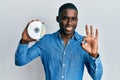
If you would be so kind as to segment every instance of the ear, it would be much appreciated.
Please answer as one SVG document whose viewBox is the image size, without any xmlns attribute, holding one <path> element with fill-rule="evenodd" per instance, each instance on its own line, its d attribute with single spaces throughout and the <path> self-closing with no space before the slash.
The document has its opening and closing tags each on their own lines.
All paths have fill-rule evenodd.
<svg viewBox="0 0 120 80">
<path fill-rule="evenodd" d="M 58 17 L 57 15 L 56 20 L 59 24 L 59 16 Z"/>
</svg>

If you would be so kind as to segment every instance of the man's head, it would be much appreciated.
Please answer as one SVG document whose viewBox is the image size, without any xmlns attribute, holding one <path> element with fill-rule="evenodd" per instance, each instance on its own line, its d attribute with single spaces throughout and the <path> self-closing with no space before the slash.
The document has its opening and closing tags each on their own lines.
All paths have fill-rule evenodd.
<svg viewBox="0 0 120 80">
<path fill-rule="evenodd" d="M 63 4 L 59 9 L 58 15 L 56 19 L 57 19 L 57 23 L 58 21 L 60 28 L 60 32 L 61 30 L 62 34 L 67 35 L 72 35 L 73 34 L 75 29 L 76 29 L 78 18 L 78 11 L 74 4 L 70 3 L 65 3 L 67 4 Z"/>
<path fill-rule="evenodd" d="M 68 3 L 64 4 L 60 7 L 58 12 L 58 16 L 60 16 L 61 12 L 65 9 L 73 9 L 77 11 L 78 13 L 78 11 L 75 5 L 71 3 Z"/>
</svg>

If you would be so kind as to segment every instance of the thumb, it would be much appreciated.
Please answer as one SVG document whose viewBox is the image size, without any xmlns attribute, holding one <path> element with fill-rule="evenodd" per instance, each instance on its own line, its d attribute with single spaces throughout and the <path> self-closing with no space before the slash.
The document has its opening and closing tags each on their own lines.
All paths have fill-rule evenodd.
<svg viewBox="0 0 120 80">
<path fill-rule="evenodd" d="M 86 40 L 85 42 L 85 37 L 84 37 L 81 43 L 81 45 L 84 49 L 85 48 Z"/>
</svg>

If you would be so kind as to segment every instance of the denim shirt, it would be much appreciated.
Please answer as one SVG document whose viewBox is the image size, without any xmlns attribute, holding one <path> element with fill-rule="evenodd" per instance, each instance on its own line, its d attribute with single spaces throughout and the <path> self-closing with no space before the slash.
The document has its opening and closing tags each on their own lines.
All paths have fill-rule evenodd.
<svg viewBox="0 0 120 80">
<path fill-rule="evenodd" d="M 60 35 L 59 31 L 56 32 L 52 34 L 47 34 L 32 46 L 30 47 L 28 47 L 28 44 L 20 44 L 20 42 L 16 51 L 15 58 L 15 64 L 19 66 L 20 66 L 24 65 L 28 63 L 37 57 L 40 57 L 43 65 L 44 67 L 45 74 L 46 78 L 46 80 L 82 80 L 83 76 L 84 69 L 84 65 L 86 65 L 88 72 L 92 78 L 94 80 L 101 80 L 101 78 L 103 70 L 102 65 L 100 60 L 100 56 L 99 56 L 96 58 L 94 58 L 87 53 L 81 46 L 80 44 L 81 44 L 83 37 L 76 32 L 75 32 L 73 36 L 68 42 L 66 46 L 65 46 L 63 41 Z"/>
</svg>

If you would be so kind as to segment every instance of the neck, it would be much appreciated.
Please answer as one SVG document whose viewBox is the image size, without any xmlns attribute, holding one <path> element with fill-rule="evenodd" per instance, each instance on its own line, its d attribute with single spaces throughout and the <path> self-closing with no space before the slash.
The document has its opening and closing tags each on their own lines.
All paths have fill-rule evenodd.
<svg viewBox="0 0 120 80">
<path fill-rule="evenodd" d="M 61 33 L 61 36 L 63 40 L 66 39 L 70 40 L 68 39 L 72 38 L 73 34 L 69 35 L 66 35 Z"/>
<path fill-rule="evenodd" d="M 63 39 L 65 47 L 68 42 L 71 37 L 72 39 L 73 34 L 68 35 L 66 34 L 61 33 L 61 38 Z"/>
</svg>

